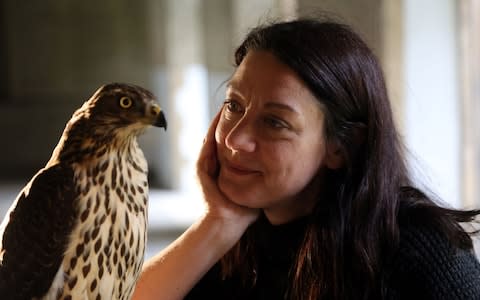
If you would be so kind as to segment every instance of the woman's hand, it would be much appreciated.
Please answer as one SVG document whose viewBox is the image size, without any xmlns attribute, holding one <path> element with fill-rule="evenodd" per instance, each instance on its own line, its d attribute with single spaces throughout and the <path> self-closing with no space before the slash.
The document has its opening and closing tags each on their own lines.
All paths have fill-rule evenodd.
<svg viewBox="0 0 480 300">
<path fill-rule="evenodd" d="M 259 214 L 259 210 L 241 206 L 230 201 L 219 189 L 217 182 L 220 167 L 218 162 L 216 150 L 215 131 L 218 123 L 221 116 L 222 110 L 220 110 L 212 122 L 208 131 L 197 162 L 197 174 L 207 206 L 207 211 L 205 217 L 211 221 L 219 221 L 225 226 L 225 230 L 229 232 L 229 234 L 234 233 L 240 234 L 238 237 L 239 239 L 248 226 L 256 220 Z"/>
<path fill-rule="evenodd" d="M 213 121 L 206 138 L 197 163 L 197 173 L 207 206 L 206 214 L 192 225 L 178 238 L 158 254 L 144 263 L 143 270 L 136 287 L 133 299 L 137 300 L 156 299 L 182 299 L 201 278 L 240 238 L 246 229 L 258 216 L 258 210 L 244 207 L 235 204 L 225 197 L 217 186 L 218 166 L 214 134 L 219 118 L 220 112 Z"/>
</svg>

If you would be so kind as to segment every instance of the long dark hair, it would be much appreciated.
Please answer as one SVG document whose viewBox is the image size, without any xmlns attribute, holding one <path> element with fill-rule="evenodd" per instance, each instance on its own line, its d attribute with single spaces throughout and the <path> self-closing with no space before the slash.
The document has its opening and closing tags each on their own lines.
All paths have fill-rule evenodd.
<svg viewBox="0 0 480 300">
<path fill-rule="evenodd" d="M 288 289 L 288 297 L 294 299 L 367 299 L 379 296 L 382 289 L 381 271 L 399 241 L 399 227 L 403 215 L 436 225 L 457 246 L 466 249 L 472 249 L 471 238 L 457 223 L 472 221 L 479 211 L 460 211 L 439 207 L 422 191 L 414 187 L 409 176 L 402 146 L 393 119 L 382 70 L 374 54 L 356 33 L 347 26 L 333 22 L 303 19 L 271 24 L 254 28 L 235 52 L 235 64 L 239 65 L 249 51 L 258 50 L 269 51 L 298 74 L 321 103 L 326 117 L 325 134 L 327 141 L 339 144 L 345 160 L 345 166 L 340 170 L 329 170 L 326 177 L 327 183 L 315 209 L 295 262 L 290 273 L 292 285 Z M 252 253 L 255 243 L 252 226 L 233 249 L 222 259 L 223 275 L 230 276 L 236 272 L 243 276 L 246 284 L 255 284 L 248 278 L 255 263 L 255 257 Z"/>
</svg>

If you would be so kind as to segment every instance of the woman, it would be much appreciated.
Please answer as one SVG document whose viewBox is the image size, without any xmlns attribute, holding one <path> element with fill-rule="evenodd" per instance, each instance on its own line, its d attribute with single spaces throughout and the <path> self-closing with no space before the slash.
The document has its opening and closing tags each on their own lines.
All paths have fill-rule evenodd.
<svg viewBox="0 0 480 300">
<path fill-rule="evenodd" d="M 198 174 L 208 208 L 204 216 L 170 246 L 146 264 L 137 288 L 136 299 L 435 299 L 480 299 L 480 266 L 473 253 L 471 237 L 459 224 L 472 222 L 479 211 L 459 211 L 438 206 L 411 182 L 394 122 L 381 69 L 375 57 L 363 41 L 345 25 L 311 20 L 297 20 L 273 24 L 253 29 L 235 52 L 237 68 L 228 84 L 225 104 L 210 127 L 198 163 Z"/>
</svg>

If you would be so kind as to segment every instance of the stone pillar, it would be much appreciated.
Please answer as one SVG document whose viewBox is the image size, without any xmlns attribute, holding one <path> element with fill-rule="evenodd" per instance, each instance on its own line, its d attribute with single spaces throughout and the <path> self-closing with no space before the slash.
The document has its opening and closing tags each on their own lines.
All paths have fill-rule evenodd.
<svg viewBox="0 0 480 300">
<path fill-rule="evenodd" d="M 234 45 L 238 45 L 242 40 L 250 29 L 258 25 L 260 25 L 271 20 L 281 20 L 290 19 L 296 16 L 297 10 L 297 1 L 293 0 L 281 0 L 277 1 L 273 0 L 232 0 L 233 22 L 233 37 Z"/>
<path fill-rule="evenodd" d="M 405 127 L 404 96 L 403 91 L 405 87 L 404 72 L 404 53 L 403 28 L 404 24 L 403 13 L 403 0 L 382 0 L 381 6 L 380 25 L 381 30 L 380 35 L 381 52 L 380 57 L 386 80 L 388 92 L 398 129 L 403 132 Z"/>
<path fill-rule="evenodd" d="M 462 195 L 463 205 L 470 208 L 478 207 L 480 203 L 480 189 L 479 185 L 480 179 L 480 121 L 478 117 L 480 113 L 480 59 L 478 55 L 480 52 L 480 2 L 475 0 L 458 1 L 459 9 L 460 53 L 460 77 L 462 102 L 461 103 L 461 120 L 462 138 L 461 142 L 462 156 L 462 173 L 461 177 L 462 187 Z"/>
<path fill-rule="evenodd" d="M 225 98 L 225 86 L 226 82 L 234 71 L 233 64 L 233 55 L 234 47 L 232 37 L 232 5 L 230 1 L 220 0 L 204 0 L 203 10 L 205 53 L 204 55 L 208 72 L 208 88 L 209 110 L 209 119 L 212 119 L 221 106 Z"/>
<path fill-rule="evenodd" d="M 382 47 L 381 38 L 381 4 L 382 0 L 324 0 L 320 1 L 314 0 L 298 0 L 298 12 L 300 16 L 317 17 L 325 17 L 350 25 L 356 32 L 360 34 L 363 38 L 377 55 L 381 56 Z"/>
<path fill-rule="evenodd" d="M 167 183 L 168 187 L 182 191 L 189 191 L 196 188 L 195 165 L 202 142 L 208 126 L 208 101 L 207 80 L 208 76 L 204 60 L 204 41 L 202 16 L 201 12 L 202 6 L 201 0 L 166 0 L 162 8 L 164 13 L 159 11 L 160 7 L 156 5 L 158 14 L 166 20 L 161 24 L 153 25 L 159 32 L 157 38 L 153 29 L 152 33 L 154 37 L 153 47 L 165 57 L 165 70 L 161 63 L 163 57 L 157 57 L 154 62 L 155 67 L 153 73 L 154 89 L 165 98 L 164 105 L 169 125 L 166 144 L 168 148 L 168 160 L 161 160 L 169 173 L 161 175 Z M 149 17 L 155 22 L 156 16 Z M 151 0 L 152 4 L 159 2 Z"/>
<path fill-rule="evenodd" d="M 149 57 L 150 63 L 149 86 L 152 91 L 156 96 L 167 118 L 168 128 L 166 132 L 159 132 L 155 129 L 147 131 L 145 135 L 141 137 L 141 143 L 147 146 L 143 148 L 149 165 L 149 180 L 152 186 L 167 189 L 172 189 L 176 181 L 174 175 L 175 162 L 171 158 L 172 154 L 176 150 L 174 142 L 175 131 L 172 127 L 171 121 L 174 116 L 171 112 L 171 104 L 169 100 L 168 75 L 166 64 L 166 54 L 169 43 L 166 39 L 166 28 L 167 18 L 166 5 L 165 1 L 150 0 L 146 0 L 145 10 L 146 28 L 147 35 L 149 42 Z"/>
</svg>

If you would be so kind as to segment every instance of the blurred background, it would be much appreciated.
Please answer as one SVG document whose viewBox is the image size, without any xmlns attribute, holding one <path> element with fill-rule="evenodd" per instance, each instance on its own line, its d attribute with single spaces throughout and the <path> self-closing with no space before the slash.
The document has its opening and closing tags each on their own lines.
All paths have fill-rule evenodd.
<svg viewBox="0 0 480 300">
<path fill-rule="evenodd" d="M 396 120 L 409 151 L 410 166 L 420 184 L 425 185 L 442 198 L 446 205 L 459 208 L 471 208 L 480 206 L 480 20 L 480 1 L 474 0 L 203 0 L 114 0 L 92 1 L 55 0 L 29 1 L 0 0 L 0 217 L 1 219 L 23 185 L 46 163 L 72 113 L 102 84 L 117 81 L 134 83 L 150 89 L 157 95 L 169 122 L 168 132 L 151 128 L 139 141 L 149 162 L 151 191 L 149 217 L 150 222 L 148 256 L 159 250 L 176 237 L 202 213 L 202 203 L 195 181 L 194 164 L 209 122 L 223 101 L 224 83 L 233 71 L 233 51 L 249 29 L 264 22 L 306 16 L 326 15 L 350 25 L 361 34 L 380 59 L 384 69 Z"/>
</svg>

